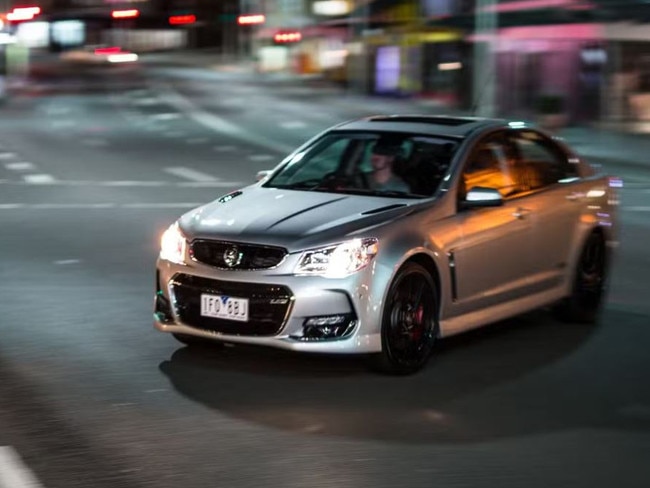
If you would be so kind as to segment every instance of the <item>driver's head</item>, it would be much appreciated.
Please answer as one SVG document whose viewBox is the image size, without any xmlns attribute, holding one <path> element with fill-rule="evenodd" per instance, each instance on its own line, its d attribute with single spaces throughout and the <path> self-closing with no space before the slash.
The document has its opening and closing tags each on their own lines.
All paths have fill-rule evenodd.
<svg viewBox="0 0 650 488">
<path fill-rule="evenodd" d="M 374 170 L 378 171 L 391 168 L 396 159 L 402 154 L 402 149 L 399 143 L 400 142 L 383 140 L 380 139 L 373 148 L 371 156 L 371 162 Z"/>
</svg>

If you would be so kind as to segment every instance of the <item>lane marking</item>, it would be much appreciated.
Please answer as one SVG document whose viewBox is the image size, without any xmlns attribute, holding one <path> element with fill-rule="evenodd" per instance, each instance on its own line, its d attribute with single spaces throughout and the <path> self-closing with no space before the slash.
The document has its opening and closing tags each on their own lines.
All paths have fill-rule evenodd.
<svg viewBox="0 0 650 488">
<path fill-rule="evenodd" d="M 66 265 L 79 264 L 81 261 L 77 259 L 68 259 L 66 260 L 60 260 L 54 261 L 54 264 L 57 265 Z"/>
<path fill-rule="evenodd" d="M 277 158 L 271 155 L 266 155 L 262 154 L 260 155 L 253 155 L 249 156 L 249 160 L 253 161 L 257 161 L 259 162 L 273 160 Z"/>
<path fill-rule="evenodd" d="M 67 107 L 57 106 L 53 106 L 51 107 L 47 107 L 45 112 L 49 115 L 62 115 L 70 113 L 72 111 L 71 109 Z"/>
<path fill-rule="evenodd" d="M 23 177 L 26 182 L 32 184 L 50 184 L 56 180 L 53 176 L 46 174 L 34 174 L 32 175 L 26 175 Z"/>
<path fill-rule="evenodd" d="M 7 152 L 4 153 L 0 153 L 0 160 L 4 160 L 13 159 L 17 157 L 17 156 L 15 153 Z"/>
<path fill-rule="evenodd" d="M 138 181 L 85 181 L 55 180 L 47 182 L 35 183 L 27 181 L 0 180 L 0 185 L 27 186 L 89 186 L 112 187 L 195 187 L 218 188 L 240 187 L 254 182 L 254 175 L 251 175 L 251 181 L 247 183 L 239 181 L 223 181 L 219 180 L 203 181 Z"/>
<path fill-rule="evenodd" d="M 282 128 L 291 130 L 300 129 L 307 127 L 307 124 L 304 122 L 296 120 L 297 121 L 288 121 L 280 123 L 280 125 Z"/>
<path fill-rule="evenodd" d="M 204 110 L 199 106 L 180 94 L 169 86 L 158 82 L 157 87 L 158 91 L 163 93 L 163 98 L 171 105 L 188 117 L 216 132 L 226 134 L 244 141 L 263 146 L 273 150 L 284 154 L 293 152 L 296 147 L 283 144 L 269 139 L 259 134 L 254 134 L 215 115 Z"/>
<path fill-rule="evenodd" d="M 134 101 L 134 104 L 140 106 L 150 106 L 155 105 L 161 103 L 161 100 L 157 98 L 153 97 L 144 97 L 146 98 L 141 98 Z"/>
<path fill-rule="evenodd" d="M 175 120 L 181 118 L 181 115 L 177 113 L 161 113 L 159 114 L 153 114 L 149 115 L 149 118 L 153 120 L 160 121 L 166 121 Z"/>
<path fill-rule="evenodd" d="M 4 204 L 0 204 L 0 210 L 100 210 L 123 209 L 190 209 L 198 207 L 205 204 L 207 202 L 160 202 L 156 203 L 125 203 L 121 204 L 111 203 L 52 203 L 30 204 L 16 203 Z"/>
<path fill-rule="evenodd" d="M 16 451 L 12 448 L 8 446 L 0 446 L 0 488 L 42 488 L 43 486 L 38 480 L 31 470 L 25 465 Z"/>
<path fill-rule="evenodd" d="M 650 206 L 633 206 L 625 207 L 624 205 L 623 209 L 628 211 L 635 212 L 650 212 Z"/>
<path fill-rule="evenodd" d="M 237 146 L 227 145 L 223 146 L 216 146 L 212 149 L 217 152 L 233 152 L 237 150 L 238 149 Z"/>
<path fill-rule="evenodd" d="M 189 180 L 194 181 L 200 182 L 209 181 L 217 181 L 220 179 L 210 175 L 190 168 L 184 167 L 166 167 L 164 171 L 175 176 Z"/>
<path fill-rule="evenodd" d="M 33 163 L 29 162 L 17 162 L 13 163 L 6 163 L 5 166 L 8 169 L 14 171 L 31 171 L 35 169 L 35 165 Z"/>
</svg>

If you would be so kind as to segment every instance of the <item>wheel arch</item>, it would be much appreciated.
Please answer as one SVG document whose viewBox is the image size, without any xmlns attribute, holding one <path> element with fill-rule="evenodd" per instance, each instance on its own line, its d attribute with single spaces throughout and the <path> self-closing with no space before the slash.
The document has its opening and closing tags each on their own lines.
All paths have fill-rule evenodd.
<svg viewBox="0 0 650 488">
<path fill-rule="evenodd" d="M 442 303 L 442 286 L 440 273 L 438 267 L 438 265 L 432 256 L 424 252 L 417 252 L 410 256 L 400 265 L 399 270 L 407 263 L 416 263 L 423 267 L 431 276 L 436 287 L 437 303 L 437 314 L 436 335 L 440 336 L 440 323 Z"/>
<path fill-rule="evenodd" d="M 600 235 L 605 243 L 606 251 L 605 257 L 606 261 L 606 266 L 610 265 L 612 257 L 612 251 L 610 243 L 615 241 L 614 233 L 608 228 L 602 225 L 596 224 L 583 228 L 580 233 L 577 240 L 577 244 L 572 250 L 569 263 L 568 262 L 566 278 L 564 285 L 565 290 L 564 294 L 568 296 L 572 292 L 576 271 L 576 267 L 580 258 L 583 249 L 587 241 L 591 235 L 596 234 Z"/>
</svg>

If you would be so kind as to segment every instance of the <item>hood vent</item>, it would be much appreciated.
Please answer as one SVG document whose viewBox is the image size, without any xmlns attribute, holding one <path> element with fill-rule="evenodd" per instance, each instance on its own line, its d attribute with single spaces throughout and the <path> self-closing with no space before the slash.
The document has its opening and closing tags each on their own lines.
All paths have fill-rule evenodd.
<svg viewBox="0 0 650 488">
<path fill-rule="evenodd" d="M 218 199 L 218 203 L 226 203 L 236 197 L 242 194 L 243 194 L 243 192 L 239 190 L 237 190 L 223 196 Z"/>
</svg>

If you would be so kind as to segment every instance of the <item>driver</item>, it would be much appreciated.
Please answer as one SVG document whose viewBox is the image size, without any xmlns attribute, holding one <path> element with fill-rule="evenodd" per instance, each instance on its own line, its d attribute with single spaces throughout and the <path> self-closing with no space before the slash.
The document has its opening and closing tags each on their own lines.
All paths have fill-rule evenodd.
<svg viewBox="0 0 650 488">
<path fill-rule="evenodd" d="M 394 166 L 397 160 L 401 157 L 402 153 L 401 145 L 395 143 L 391 144 L 381 141 L 377 142 L 372 151 L 371 158 L 371 163 L 373 168 L 372 177 L 372 188 L 375 190 L 410 192 L 409 185 L 394 173 Z"/>
</svg>

